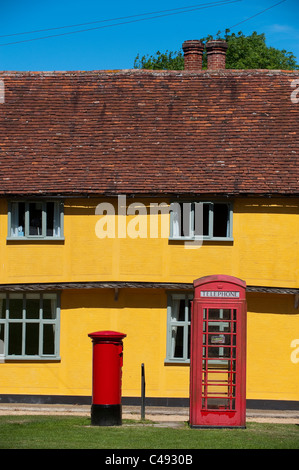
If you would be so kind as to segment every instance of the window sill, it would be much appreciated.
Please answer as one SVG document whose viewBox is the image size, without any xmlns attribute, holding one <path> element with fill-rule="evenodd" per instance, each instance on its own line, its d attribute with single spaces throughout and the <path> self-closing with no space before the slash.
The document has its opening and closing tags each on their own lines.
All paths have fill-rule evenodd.
<svg viewBox="0 0 299 470">
<path fill-rule="evenodd" d="M 165 365 L 169 364 L 172 365 L 190 365 L 190 359 L 184 360 L 186 359 L 182 359 L 176 358 L 178 359 L 165 359 L 164 362 Z"/>
<path fill-rule="evenodd" d="M 225 241 L 230 242 L 234 241 L 234 238 L 232 237 L 215 237 L 211 238 L 199 237 L 169 237 L 169 241 L 200 241 L 204 242 L 209 241 L 215 242 L 213 241 Z"/>
<path fill-rule="evenodd" d="M 0 363 L 15 362 L 58 362 L 62 361 L 60 356 L 55 357 L 51 356 L 41 356 L 43 357 L 37 356 L 19 356 L 15 355 L 17 356 L 0 356 Z"/>
<path fill-rule="evenodd" d="M 23 242 L 34 241 L 45 241 L 50 242 L 63 241 L 66 239 L 63 237 L 37 237 L 31 236 L 33 237 L 7 237 L 6 240 L 9 241 L 20 242 L 25 241 Z"/>
</svg>

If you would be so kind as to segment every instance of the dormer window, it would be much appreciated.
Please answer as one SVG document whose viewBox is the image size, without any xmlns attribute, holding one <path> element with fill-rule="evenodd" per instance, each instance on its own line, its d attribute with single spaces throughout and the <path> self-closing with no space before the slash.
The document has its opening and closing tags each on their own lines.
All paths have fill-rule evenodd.
<svg viewBox="0 0 299 470">
<path fill-rule="evenodd" d="M 39 201 L 14 201 L 9 203 L 8 214 L 8 239 L 63 239 L 63 203 L 60 201 Z"/>
</svg>

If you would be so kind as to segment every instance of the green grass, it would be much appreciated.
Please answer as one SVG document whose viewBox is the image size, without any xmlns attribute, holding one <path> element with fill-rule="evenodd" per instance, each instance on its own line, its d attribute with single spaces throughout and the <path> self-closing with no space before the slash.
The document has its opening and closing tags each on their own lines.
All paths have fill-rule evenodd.
<svg viewBox="0 0 299 470">
<path fill-rule="evenodd" d="M 90 426 L 90 418 L 71 416 L 66 417 L 48 416 L 0 416 L 0 449 L 299 449 L 299 426 L 292 424 L 275 424 L 247 423 L 246 429 L 190 429 L 186 423 L 177 428 L 155 426 L 154 423 L 124 420 L 122 426 L 110 427 Z"/>
</svg>

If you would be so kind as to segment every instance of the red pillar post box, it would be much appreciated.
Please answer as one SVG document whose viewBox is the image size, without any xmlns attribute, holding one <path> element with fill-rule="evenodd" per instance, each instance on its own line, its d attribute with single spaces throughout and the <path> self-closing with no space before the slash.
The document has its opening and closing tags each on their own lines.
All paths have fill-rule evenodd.
<svg viewBox="0 0 299 470">
<path fill-rule="evenodd" d="M 221 275 L 214 275 L 194 280 L 194 299 L 192 304 L 191 331 L 190 380 L 190 426 L 195 428 L 212 427 L 237 427 L 244 428 L 246 420 L 246 316 L 247 312 L 246 303 L 246 282 L 234 277 Z"/>
<path fill-rule="evenodd" d="M 121 388 L 123 358 L 123 339 L 127 335 L 113 331 L 98 331 L 87 335 L 92 339 L 93 345 L 92 376 L 92 395 L 91 418 L 91 425 L 98 425 L 109 426 L 116 425 L 122 425 Z"/>
</svg>

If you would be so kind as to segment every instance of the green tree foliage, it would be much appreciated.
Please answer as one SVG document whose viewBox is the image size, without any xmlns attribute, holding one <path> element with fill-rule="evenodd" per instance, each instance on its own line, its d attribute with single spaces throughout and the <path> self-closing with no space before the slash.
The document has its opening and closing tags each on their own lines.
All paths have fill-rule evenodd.
<svg viewBox="0 0 299 470">
<path fill-rule="evenodd" d="M 299 65 L 296 62 L 296 58 L 293 53 L 267 46 L 266 41 L 265 34 L 258 34 L 254 32 L 249 36 L 245 36 L 242 32 L 229 34 L 230 30 L 227 28 L 225 38 L 220 38 L 218 33 L 217 39 L 225 39 L 229 45 L 226 56 L 226 69 L 271 69 L 290 70 L 299 69 Z M 159 51 L 154 55 L 148 55 L 140 57 L 138 54 L 134 62 L 134 68 L 142 69 L 179 70 L 184 69 L 184 58 L 182 50 L 172 52 L 167 50 L 164 54 Z M 204 49 L 203 58 L 203 69 L 207 68 L 207 62 L 206 53 Z M 203 43 L 213 39 L 212 35 L 201 39 Z"/>
</svg>

